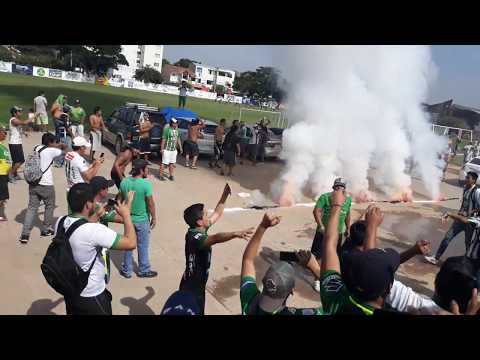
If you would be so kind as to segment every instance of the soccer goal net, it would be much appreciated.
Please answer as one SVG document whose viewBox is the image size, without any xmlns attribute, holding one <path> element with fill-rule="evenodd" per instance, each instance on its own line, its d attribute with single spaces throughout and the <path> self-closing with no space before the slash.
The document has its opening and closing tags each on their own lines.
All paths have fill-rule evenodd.
<svg viewBox="0 0 480 360">
<path fill-rule="evenodd" d="M 248 123 L 258 122 L 263 118 L 270 120 L 270 127 L 285 128 L 288 126 L 288 121 L 285 116 L 285 112 L 276 111 L 272 111 L 256 109 L 242 107 L 239 111 L 239 120 Z"/>
<path fill-rule="evenodd" d="M 466 140 L 471 142 L 473 139 L 473 134 L 472 130 L 453 127 L 444 126 L 433 124 L 432 125 L 432 131 L 436 134 L 438 135 L 450 137 L 451 136 L 458 135 L 462 140 Z"/>
</svg>

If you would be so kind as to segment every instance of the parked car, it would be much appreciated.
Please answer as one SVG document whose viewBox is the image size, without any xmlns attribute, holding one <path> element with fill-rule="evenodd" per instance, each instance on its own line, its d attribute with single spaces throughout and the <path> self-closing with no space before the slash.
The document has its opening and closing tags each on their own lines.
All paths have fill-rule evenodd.
<svg viewBox="0 0 480 360">
<path fill-rule="evenodd" d="M 267 142 L 265 146 L 265 157 L 268 158 L 278 158 L 282 150 L 282 140 L 281 136 L 277 135 L 269 128 L 268 131 L 268 138 Z M 246 125 L 247 129 L 247 137 L 251 138 L 253 135 L 253 126 L 251 125 Z"/>
<path fill-rule="evenodd" d="M 480 157 L 475 157 L 470 161 L 468 162 L 460 169 L 459 174 L 458 182 L 460 186 L 464 186 L 465 182 L 465 178 L 468 172 L 472 171 L 478 174 L 480 174 Z"/>
<path fill-rule="evenodd" d="M 103 132 L 102 140 L 104 144 L 111 144 L 114 148 L 115 153 L 118 154 L 124 145 L 136 145 L 139 138 L 139 122 L 140 116 L 144 113 L 148 113 L 150 120 L 154 126 L 150 133 L 150 137 L 151 151 L 159 153 L 160 151 L 161 138 L 163 127 L 166 123 L 165 118 L 157 107 L 152 107 L 145 104 L 127 103 L 113 111 L 111 115 L 106 119 L 105 124 L 106 129 Z"/>
<path fill-rule="evenodd" d="M 200 132 L 205 136 L 201 139 L 199 138 L 197 142 L 198 144 L 200 154 L 210 155 L 210 156 L 214 155 L 214 138 L 216 129 L 218 125 L 214 122 L 209 120 L 203 120 L 206 126 Z M 178 123 L 179 134 L 181 139 L 182 145 L 184 148 L 184 143 L 188 136 L 188 126 L 193 119 L 178 118 L 179 122 Z"/>
</svg>

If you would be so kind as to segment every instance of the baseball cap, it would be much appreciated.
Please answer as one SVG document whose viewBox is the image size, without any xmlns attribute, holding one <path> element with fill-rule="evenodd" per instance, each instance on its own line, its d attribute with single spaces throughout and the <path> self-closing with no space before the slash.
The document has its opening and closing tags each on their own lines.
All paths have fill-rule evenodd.
<svg viewBox="0 0 480 360">
<path fill-rule="evenodd" d="M 96 194 L 101 190 L 106 189 L 113 186 L 115 184 L 113 180 L 108 180 L 105 178 L 101 176 L 95 176 L 90 180 L 90 184 L 94 193 L 95 194 Z"/>
<path fill-rule="evenodd" d="M 172 124 L 173 123 L 177 123 L 177 119 L 173 117 L 171 119 Z"/>
<path fill-rule="evenodd" d="M 199 315 L 199 308 L 197 303 L 193 294 L 189 292 L 179 290 L 173 293 L 167 300 L 162 310 L 161 315 Z"/>
<path fill-rule="evenodd" d="M 393 283 L 394 279 L 394 275 L 400 264 L 400 256 L 398 252 L 391 248 L 385 249 L 376 248 L 364 251 L 351 253 L 343 259 L 342 268 L 342 276 L 349 291 L 361 301 L 368 301 L 373 300 L 384 294 L 387 290 L 389 285 Z"/>
<path fill-rule="evenodd" d="M 84 137 L 78 136 L 79 137 L 75 137 L 72 142 L 72 145 L 76 147 L 80 147 L 84 146 L 90 149 L 91 145 Z"/>
<path fill-rule="evenodd" d="M 291 264 L 284 261 L 280 261 L 270 266 L 262 280 L 263 288 L 259 302 L 259 306 L 264 312 L 273 313 L 280 309 L 284 304 L 286 299 L 292 292 L 295 286 L 295 271 Z"/>
<path fill-rule="evenodd" d="M 80 100 L 78 99 L 77 98 L 74 102 L 74 104 L 80 104 Z"/>
<path fill-rule="evenodd" d="M 10 110 L 10 112 L 12 115 L 15 114 L 15 113 L 20 111 L 20 112 L 24 110 L 21 107 L 17 106 L 13 106 Z"/>
<path fill-rule="evenodd" d="M 148 162 L 143 159 L 135 159 L 132 163 L 131 173 L 135 170 L 141 169 L 145 168 L 148 164 Z"/>
<path fill-rule="evenodd" d="M 346 180 L 344 178 L 338 177 L 340 178 L 336 178 L 332 187 L 333 188 L 335 188 L 337 186 L 341 186 L 345 188 L 346 188 Z"/>
</svg>

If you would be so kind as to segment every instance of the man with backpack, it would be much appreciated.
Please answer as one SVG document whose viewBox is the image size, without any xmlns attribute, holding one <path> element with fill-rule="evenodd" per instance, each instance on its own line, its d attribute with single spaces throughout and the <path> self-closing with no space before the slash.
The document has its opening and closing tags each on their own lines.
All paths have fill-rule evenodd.
<svg viewBox="0 0 480 360">
<path fill-rule="evenodd" d="M 62 143 L 58 143 L 55 135 L 48 133 L 44 133 L 42 137 L 42 145 L 36 146 L 33 150 L 33 154 L 29 156 L 26 162 L 24 172 L 25 179 L 29 184 L 29 202 L 21 234 L 20 241 L 23 244 L 28 243 L 34 220 L 37 214 L 38 209 L 42 201 L 45 205 L 45 210 L 43 226 L 40 236 L 50 236 L 54 234 L 52 226 L 54 209 L 55 209 L 55 191 L 53 177 L 51 167 L 55 158 L 65 153 L 67 145 Z"/>
<path fill-rule="evenodd" d="M 115 206 L 116 212 L 122 217 L 124 226 L 124 236 L 119 234 L 102 224 L 89 222 L 87 219 L 95 212 L 94 195 L 91 185 L 84 183 L 73 185 L 68 194 L 68 203 L 73 213 L 63 217 L 58 220 L 54 239 L 47 252 L 41 267 L 46 280 L 54 289 L 65 297 L 66 310 L 68 315 L 112 315 L 111 303 L 112 297 L 110 292 L 106 289 L 105 276 L 105 264 L 101 254 L 103 248 L 122 250 L 131 250 L 136 248 L 137 242 L 135 231 L 130 215 L 130 208 L 134 193 L 129 193 L 127 201 Z"/>
</svg>

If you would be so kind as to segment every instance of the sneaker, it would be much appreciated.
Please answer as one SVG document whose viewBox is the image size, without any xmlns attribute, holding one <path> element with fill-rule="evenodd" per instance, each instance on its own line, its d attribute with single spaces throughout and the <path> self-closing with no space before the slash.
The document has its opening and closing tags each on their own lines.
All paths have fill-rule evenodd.
<svg viewBox="0 0 480 360">
<path fill-rule="evenodd" d="M 436 257 L 432 256 L 425 256 L 424 259 L 429 263 L 434 264 L 432 265 L 437 265 L 438 263 L 438 259 Z"/>
<path fill-rule="evenodd" d="M 21 238 L 18 240 L 23 244 L 24 244 L 28 243 L 29 239 L 29 236 L 27 235 L 21 235 Z"/>
<path fill-rule="evenodd" d="M 41 232 L 40 236 L 44 237 L 53 236 L 55 233 L 56 232 L 52 229 L 48 229 L 46 230 Z"/>
<path fill-rule="evenodd" d="M 314 290 L 318 293 L 320 293 L 320 280 L 316 280 L 313 285 Z"/>
<path fill-rule="evenodd" d="M 186 166 L 187 168 L 191 166 L 190 165 L 187 161 L 185 164 L 185 168 Z"/>
<path fill-rule="evenodd" d="M 11 175 L 8 176 L 8 181 L 13 184 L 17 183 L 16 182 L 15 177 L 14 177 Z"/>
<path fill-rule="evenodd" d="M 161 181 L 166 181 L 165 177 L 162 175 L 160 178 Z"/>
<path fill-rule="evenodd" d="M 119 272 L 121 276 L 128 279 L 132 277 L 132 274 L 128 274 L 123 271 L 124 270 L 119 270 L 121 271 Z"/>
<path fill-rule="evenodd" d="M 159 274 L 155 271 L 149 271 L 145 273 L 138 273 L 137 276 L 143 278 L 152 278 L 157 276 Z"/>
<path fill-rule="evenodd" d="M 169 179 L 170 181 L 174 181 L 174 177 L 173 176 L 169 176 Z"/>
</svg>

